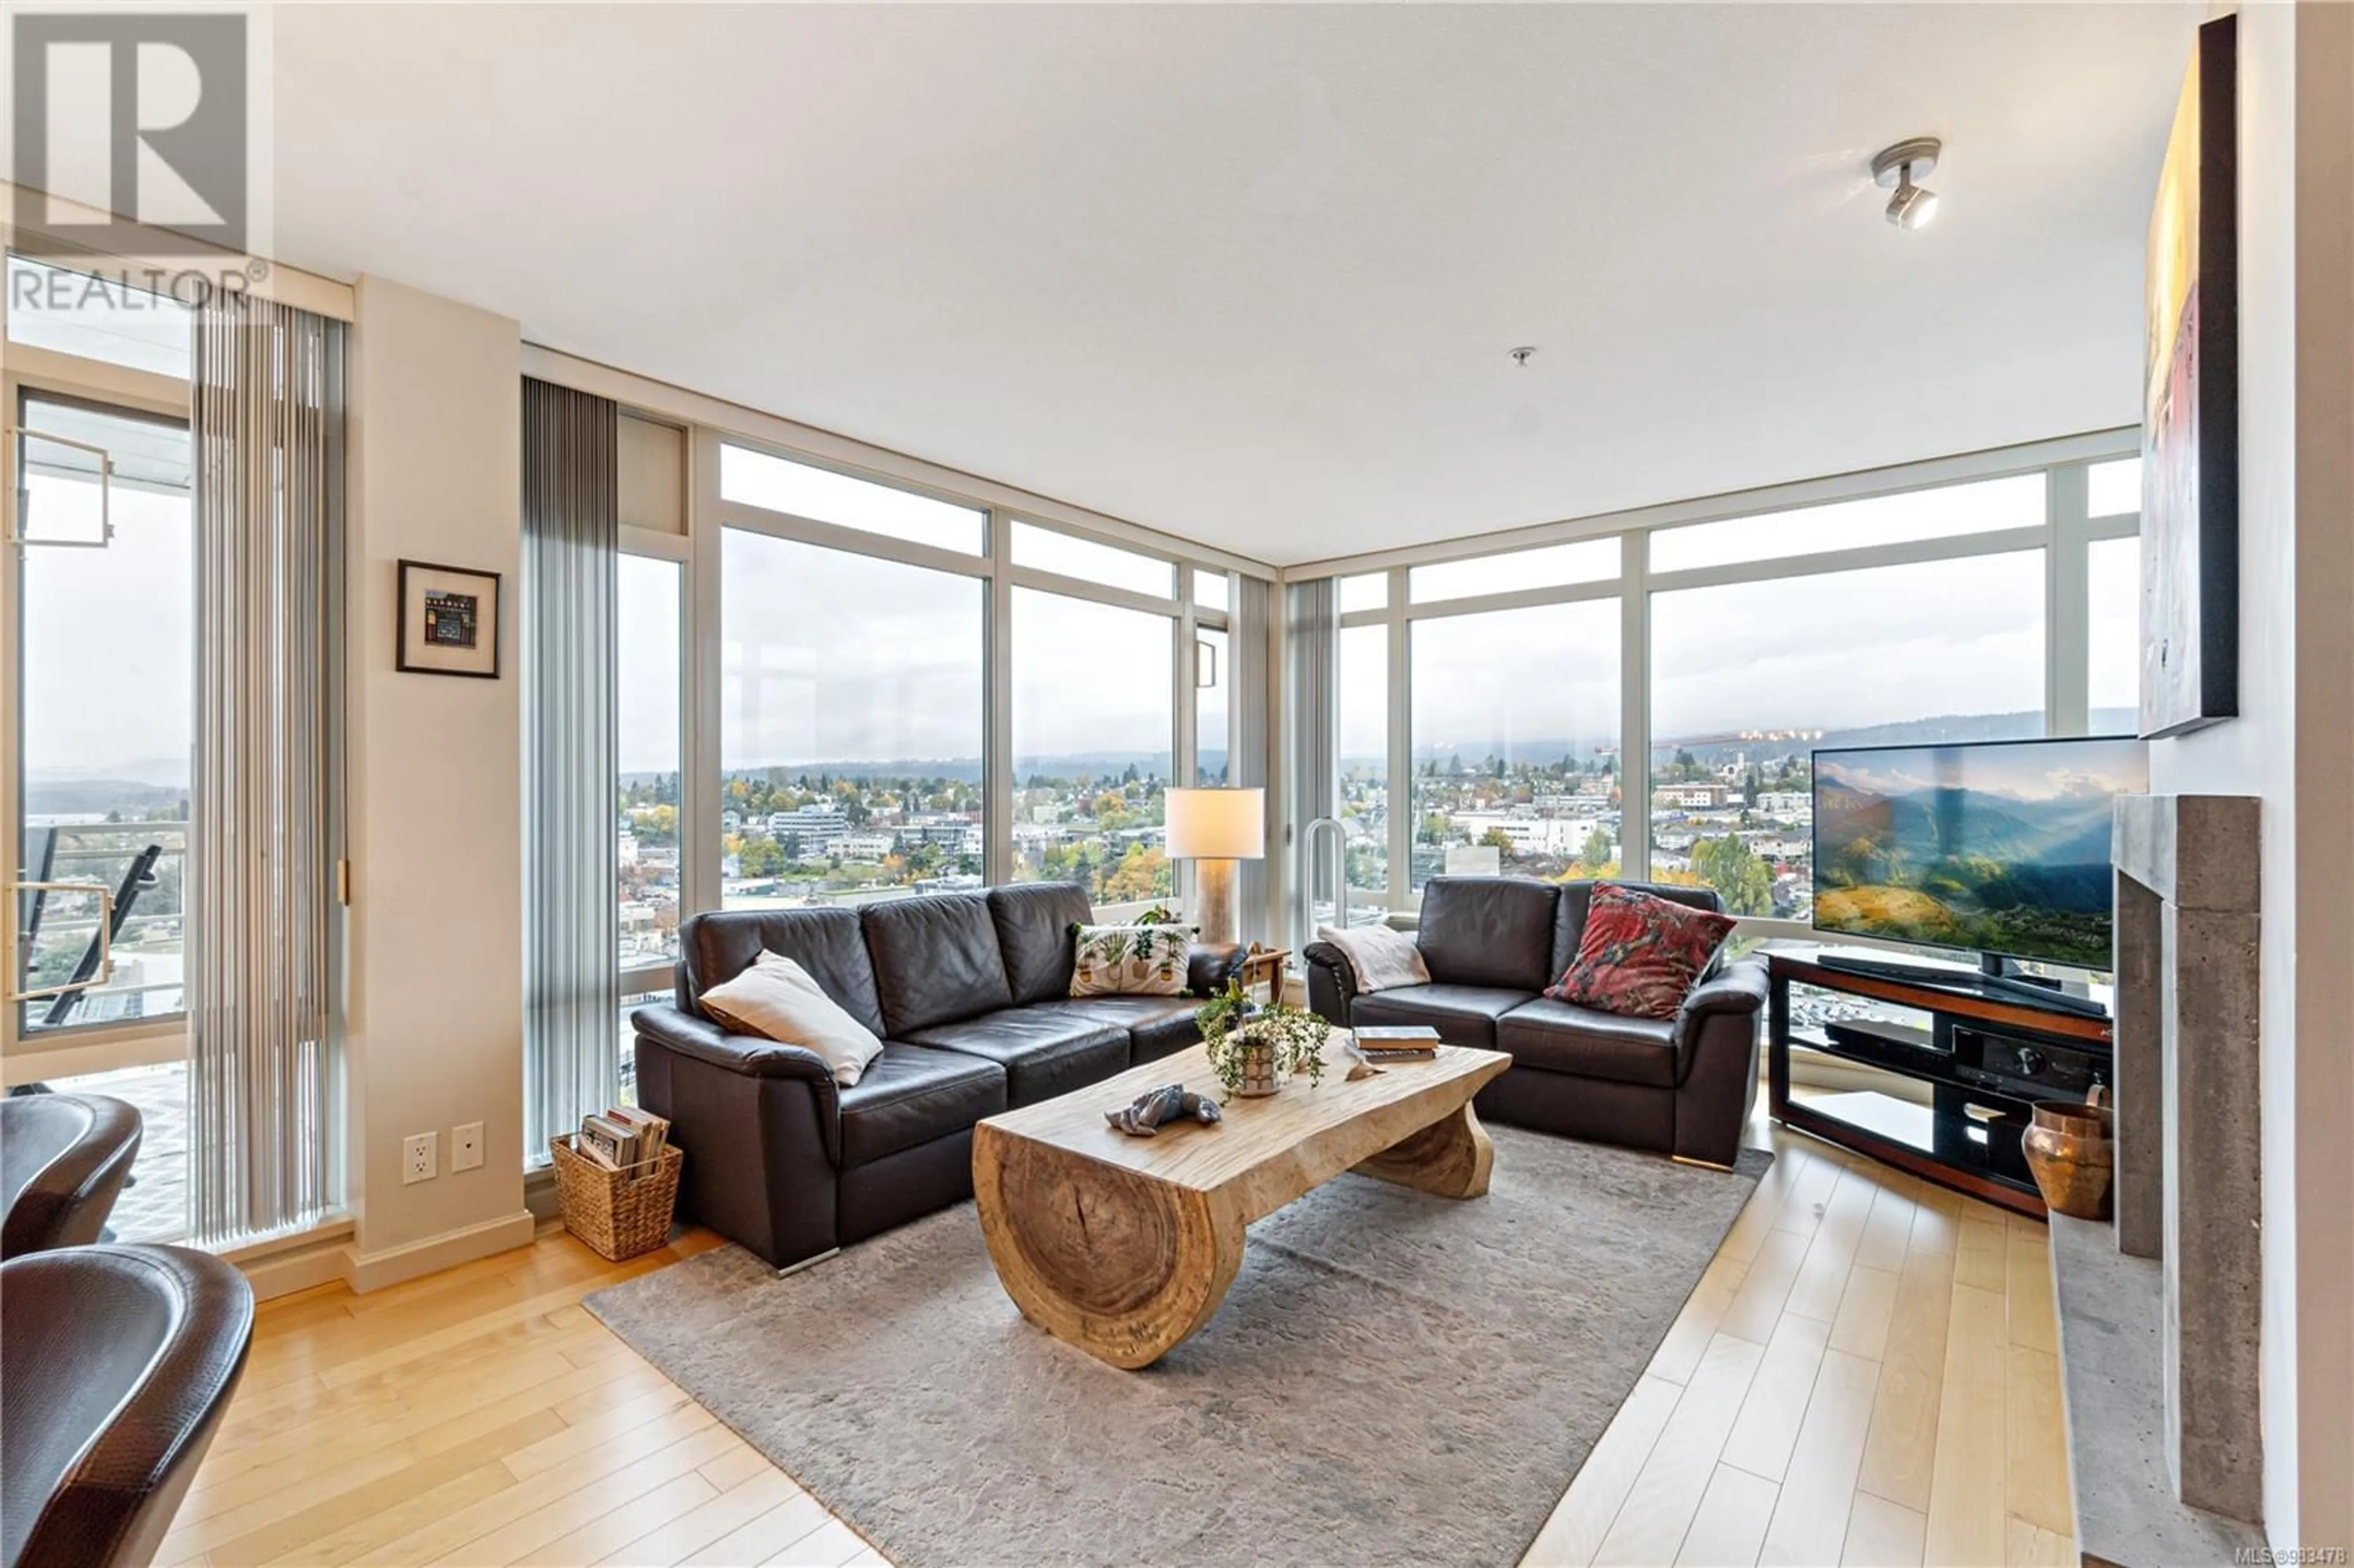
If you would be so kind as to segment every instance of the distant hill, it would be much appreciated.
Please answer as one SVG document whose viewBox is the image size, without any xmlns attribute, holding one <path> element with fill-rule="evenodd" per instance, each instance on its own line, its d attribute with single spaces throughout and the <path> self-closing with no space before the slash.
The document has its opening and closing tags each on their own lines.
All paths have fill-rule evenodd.
<svg viewBox="0 0 2354 1568">
<path fill-rule="evenodd" d="M 725 767 L 725 775 L 750 776 L 774 774 L 786 780 L 822 773 L 837 779 L 936 779 L 978 783 L 982 777 L 983 761 L 973 758 L 943 758 L 850 759 Z M 1172 768 L 1171 752 L 1108 751 L 1015 758 L 1013 769 L 1018 781 L 1037 774 L 1048 777 L 1116 777 L 1132 766 L 1140 773 L 1169 777 Z M 1214 770 L 1224 764 L 1224 751 L 1204 753 Z"/>
<path fill-rule="evenodd" d="M 1689 749 L 1697 760 L 1712 766 L 1741 754 L 1757 755 L 1860 747 L 1922 745 L 2035 738 L 2044 736 L 2043 715 L 2038 711 L 1941 715 L 1882 725 L 1826 730 L 1819 739 L 1767 742 L 1734 738 L 1700 742 L 1666 734 L 1654 736 L 1655 754 Z M 1566 757 L 1582 767 L 1617 751 L 1617 736 L 1501 739 L 1460 737 L 1415 747 L 1411 755 L 1416 771 L 1434 759 L 1445 770 L 1457 759 L 1473 768 L 1491 755 L 1552 766 Z M 729 773 L 777 771 L 790 779 L 806 771 L 852 779 L 923 777 L 978 783 L 983 768 L 979 758 L 844 759 L 727 768 Z M 1132 764 L 1141 772 L 1169 773 L 1171 754 L 1109 751 L 1016 758 L 1016 777 L 1025 779 L 1034 773 L 1053 777 L 1117 775 Z M 2093 712 L 2092 732 L 2097 735 L 2131 734 L 2137 718 L 2132 709 L 2103 709 Z M 1347 753 L 1340 758 L 1343 766 L 1381 766 L 1384 758 Z M 1225 761 L 1223 751 L 1204 751 L 1203 758 L 1214 772 Z M 629 781 L 653 780 L 650 775 L 629 775 Z"/>
<path fill-rule="evenodd" d="M 31 816 L 102 816 L 111 811 L 129 821 L 144 818 L 153 810 L 175 809 L 189 798 L 186 785 L 167 786 L 118 779 L 28 780 L 25 789 L 25 811 Z"/>
<path fill-rule="evenodd" d="M 1875 726 L 1824 730 L 1819 738 L 1775 741 L 1735 737 L 1701 738 L 1659 732 L 1652 739 L 1655 756 L 1688 750 L 1697 761 L 1712 766 L 1743 753 L 1753 757 L 1852 747 L 1942 744 L 2041 737 L 2045 724 L 2040 711 L 1978 715 L 1946 715 Z M 1584 765 L 1598 754 L 1615 753 L 1618 744 L 1615 735 L 1482 740 L 1458 736 L 1443 744 L 1416 747 L 1412 755 L 1416 768 L 1434 758 L 1445 768 L 1456 757 L 1473 767 L 1490 755 L 1553 763 L 1566 756 Z M 2095 734 L 2131 733 L 2134 715 L 2123 710 L 2100 710 L 2094 715 Z"/>
</svg>

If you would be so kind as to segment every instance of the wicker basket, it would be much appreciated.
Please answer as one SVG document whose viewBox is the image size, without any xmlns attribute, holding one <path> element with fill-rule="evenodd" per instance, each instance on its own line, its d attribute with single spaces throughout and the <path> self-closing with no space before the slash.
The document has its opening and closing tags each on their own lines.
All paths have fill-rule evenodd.
<svg viewBox="0 0 2354 1568">
<path fill-rule="evenodd" d="M 683 1150 L 667 1145 L 657 1158 L 622 1171 L 611 1171 L 576 1152 L 572 1135 L 551 1139 L 550 1149 L 557 1180 L 562 1217 L 567 1230 L 601 1255 L 617 1263 L 657 1249 L 667 1244 L 683 1164 Z"/>
</svg>

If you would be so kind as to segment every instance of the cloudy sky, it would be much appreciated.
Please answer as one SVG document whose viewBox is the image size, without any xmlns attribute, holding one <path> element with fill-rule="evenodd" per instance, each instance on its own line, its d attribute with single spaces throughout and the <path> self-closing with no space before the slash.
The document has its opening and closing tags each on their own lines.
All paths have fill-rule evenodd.
<svg viewBox="0 0 2354 1568">
<path fill-rule="evenodd" d="M 25 768 L 28 776 L 109 777 L 157 784 L 185 785 L 193 738 L 193 569 L 186 498 L 117 488 L 110 509 L 117 535 L 108 549 L 30 547 L 23 553 Z M 34 476 L 29 482 L 35 511 L 47 498 L 74 511 L 87 510 L 95 486 Z"/>
<path fill-rule="evenodd" d="M 728 768 L 833 761 L 980 758 L 984 747 L 983 581 L 729 529 L 724 533 L 722 630 L 722 762 Z"/>
<path fill-rule="evenodd" d="M 984 587 L 980 579 L 730 530 L 725 535 L 723 567 L 723 765 L 730 768 L 833 761 L 979 758 L 984 747 Z M 1168 618 L 1019 588 L 1013 594 L 1012 647 L 1015 699 L 1013 745 L 1018 771 L 1032 758 L 1082 753 L 1169 752 L 1173 730 L 1172 632 Z"/>
<path fill-rule="evenodd" d="M 1653 729 L 1662 742 L 1763 728 L 1839 728 L 1942 715 L 2035 710 L 2042 704 L 2042 563 L 2031 553 L 1661 593 L 1653 599 Z M 983 588 L 980 580 L 729 530 L 724 545 L 722 758 L 728 767 L 908 758 L 978 758 L 984 746 Z M 117 545 L 108 551 L 29 551 L 26 602 L 27 768 L 32 773 L 150 778 L 185 765 L 190 736 L 190 574 L 185 500 L 124 491 L 116 499 Z M 1475 756 L 1616 739 L 1618 726 L 1618 610 L 1615 599 L 1416 621 L 1412 629 L 1416 751 L 1452 747 Z M 1023 589 L 1014 596 L 1015 748 L 1020 757 L 1169 750 L 1172 650 L 1166 619 Z M 630 772 L 678 768 L 678 579 L 666 563 L 631 559 L 621 568 L 621 760 Z M 2093 600 L 2094 706 L 2128 706 L 2134 687 L 2134 554 L 2129 542 L 2094 548 Z M 1346 632 L 1341 655 L 1342 755 L 1378 756 L 1384 736 L 1384 630 Z"/>
<path fill-rule="evenodd" d="M 1702 588 L 1653 597 L 1652 732 L 1662 740 L 1762 728 L 1843 728 L 1922 717 L 2040 710 L 2044 700 L 2042 553 L 2028 552 Z"/>
<path fill-rule="evenodd" d="M 622 556 L 617 574 L 617 734 L 620 768 L 623 773 L 677 772 L 683 768 L 681 633 L 684 588 L 682 564 L 651 557 Z"/>
</svg>

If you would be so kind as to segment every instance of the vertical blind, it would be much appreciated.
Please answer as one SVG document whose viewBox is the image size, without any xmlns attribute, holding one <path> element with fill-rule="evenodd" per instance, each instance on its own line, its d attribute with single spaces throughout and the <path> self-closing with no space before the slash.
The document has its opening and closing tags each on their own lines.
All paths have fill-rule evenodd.
<svg viewBox="0 0 2354 1568">
<path fill-rule="evenodd" d="M 1237 574 L 1229 641 L 1231 652 L 1231 783 L 1238 787 L 1265 787 L 1269 780 L 1269 652 L 1273 586 L 1250 575 Z M 1267 940 L 1268 862 L 1264 858 L 1242 862 L 1238 880 L 1238 938 L 1246 942 Z M 1267 803 L 1272 820 L 1280 803 L 1269 797 Z M 1279 843 L 1279 834 L 1271 829 L 1267 839 L 1270 847 Z"/>
<path fill-rule="evenodd" d="M 191 377 L 196 544 L 196 715 L 186 896 L 191 1065 L 189 1160 L 192 1239 L 207 1245 L 301 1225 L 329 1204 L 327 1083 L 334 978 L 334 870 L 341 849 L 339 748 L 343 543 L 343 330 L 340 324 L 291 307 L 217 291 L 196 311 Z"/>
<path fill-rule="evenodd" d="M 525 683 L 525 1149 L 534 1160 L 544 1158 L 548 1139 L 575 1128 L 581 1116 L 610 1104 L 619 1075 L 616 606 L 618 534 L 618 408 L 611 401 L 528 378 L 523 387 L 524 650 Z"/>
<path fill-rule="evenodd" d="M 1287 711 L 1291 745 L 1288 772 L 1291 806 L 1289 816 L 1303 847 L 1292 863 L 1302 885 L 1295 889 L 1286 918 L 1297 922 L 1302 888 L 1318 892 L 1335 885 L 1341 871 L 1329 843 L 1318 842 L 1312 854 L 1306 853 L 1305 831 L 1312 821 L 1336 813 L 1338 791 L 1337 726 L 1338 620 L 1335 580 L 1328 577 L 1294 583 L 1288 588 Z M 1315 936 L 1312 928 L 1293 931 L 1290 944 L 1296 952 Z"/>
</svg>

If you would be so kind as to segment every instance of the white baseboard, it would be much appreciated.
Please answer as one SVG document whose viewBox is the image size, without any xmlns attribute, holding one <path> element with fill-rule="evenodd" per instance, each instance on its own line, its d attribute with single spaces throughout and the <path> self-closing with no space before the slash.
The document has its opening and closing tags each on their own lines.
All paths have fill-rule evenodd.
<svg viewBox="0 0 2354 1568">
<path fill-rule="evenodd" d="M 217 1255 L 235 1265 L 245 1275 L 257 1300 L 267 1300 L 343 1279 L 355 1224 L 350 1215 L 340 1211 L 331 1211 L 314 1225 L 300 1234 L 273 1236 L 246 1245 L 221 1249 Z"/>
<path fill-rule="evenodd" d="M 346 1240 L 333 1239 L 239 1264 L 257 1301 L 264 1301 L 345 1279 L 352 1251 Z"/>
<path fill-rule="evenodd" d="M 362 1254 L 349 1248 L 342 1277 L 355 1293 L 367 1293 L 487 1255 L 532 1245 L 537 1224 L 529 1210 L 519 1209 L 512 1214 L 376 1253 Z"/>
</svg>

